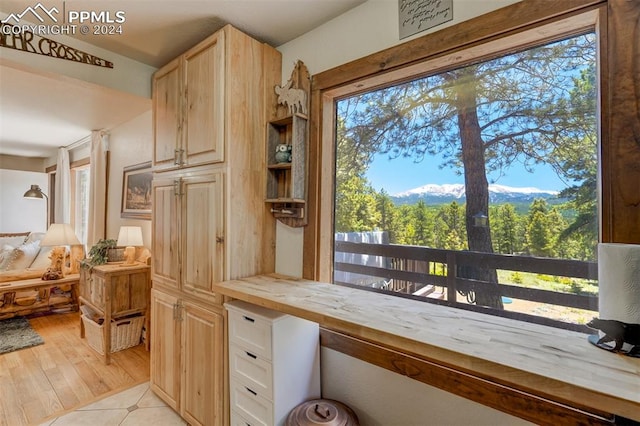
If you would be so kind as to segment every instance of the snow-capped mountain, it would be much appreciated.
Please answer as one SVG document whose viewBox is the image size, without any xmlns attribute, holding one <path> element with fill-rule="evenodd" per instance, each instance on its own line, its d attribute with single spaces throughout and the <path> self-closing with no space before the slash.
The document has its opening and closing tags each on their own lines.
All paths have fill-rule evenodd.
<svg viewBox="0 0 640 426">
<path fill-rule="evenodd" d="M 396 204 L 413 204 L 420 200 L 424 201 L 428 204 L 435 204 L 448 203 L 455 201 L 461 203 L 465 203 L 465 188 L 464 184 L 428 184 L 390 196 Z M 508 202 L 516 203 L 519 202 L 530 202 L 537 198 L 553 199 L 557 197 L 559 191 L 545 190 L 533 187 L 512 187 L 503 185 L 489 184 L 489 191 L 490 202 L 497 204 Z"/>
</svg>

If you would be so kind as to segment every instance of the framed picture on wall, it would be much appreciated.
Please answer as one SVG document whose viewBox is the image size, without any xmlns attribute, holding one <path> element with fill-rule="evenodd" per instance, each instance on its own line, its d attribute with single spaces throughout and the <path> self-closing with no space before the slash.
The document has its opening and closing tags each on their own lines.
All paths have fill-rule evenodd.
<svg viewBox="0 0 640 426">
<path fill-rule="evenodd" d="M 152 176 L 151 161 L 147 162 L 125 167 L 123 169 L 123 182 L 121 218 L 130 218 L 150 220 L 152 204 L 151 193 Z"/>
</svg>

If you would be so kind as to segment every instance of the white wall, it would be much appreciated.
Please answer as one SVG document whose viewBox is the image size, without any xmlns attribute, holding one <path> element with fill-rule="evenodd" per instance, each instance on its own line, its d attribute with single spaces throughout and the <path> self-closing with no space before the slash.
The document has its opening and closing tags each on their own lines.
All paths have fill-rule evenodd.
<svg viewBox="0 0 640 426">
<path fill-rule="evenodd" d="M 152 117 L 151 108 L 149 111 L 116 128 L 110 130 L 109 143 L 110 150 L 109 189 L 107 211 L 107 238 L 117 239 L 120 226 L 138 226 L 142 227 L 144 246 L 151 248 L 151 220 L 121 218 L 121 202 L 123 179 L 123 168 L 152 160 Z"/>
<path fill-rule="evenodd" d="M 32 184 L 39 185 L 43 192 L 48 193 L 48 175 L 45 173 L 14 170 L 0 169 L 0 232 L 24 232 L 28 231 L 39 232 L 46 232 L 46 199 L 23 198 L 24 194 Z"/>
<path fill-rule="evenodd" d="M 399 41 L 398 18 L 398 0 L 370 0 L 365 3 L 335 18 L 331 21 L 277 48 L 282 53 L 283 75 L 284 82 L 289 78 L 294 62 L 299 59 L 305 63 L 311 75 L 327 70 L 371 54 L 459 23 L 469 19 L 517 2 L 521 0 L 453 0 L 453 20 Z"/>
<path fill-rule="evenodd" d="M 323 397 L 345 402 L 355 410 L 363 425 L 400 425 L 405 426 L 431 424 L 462 425 L 503 424 L 523 424 L 521 420 L 489 408 L 334 351 L 323 348 L 321 361 Z M 299 59 L 305 63 L 312 75 L 426 34 L 513 3 L 518 0 L 454 0 L 453 10 L 454 20 L 404 40 L 398 40 L 398 0 L 370 0 L 360 6 L 338 17 L 324 25 L 278 48 L 283 54 L 283 82 L 289 78 L 294 62 Z M 302 271 L 303 228 L 293 228 L 277 223 L 276 272 L 300 277 Z"/>
<path fill-rule="evenodd" d="M 323 397 L 340 401 L 352 408 L 363 426 L 400 426 L 445 425 L 449 426 L 488 425 L 507 425 L 512 426 L 527 425 L 531 423 L 411 379 L 327 348 L 322 348 L 321 357 L 322 392 Z"/>
</svg>

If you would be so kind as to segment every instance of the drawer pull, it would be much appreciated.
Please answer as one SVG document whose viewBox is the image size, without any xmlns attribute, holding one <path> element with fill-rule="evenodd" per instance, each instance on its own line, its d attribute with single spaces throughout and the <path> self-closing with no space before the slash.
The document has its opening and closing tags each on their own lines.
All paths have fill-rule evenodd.
<svg viewBox="0 0 640 426">
<path fill-rule="evenodd" d="M 257 396 L 257 392 L 254 391 L 247 387 L 245 387 L 246 390 L 255 396 Z"/>
<path fill-rule="evenodd" d="M 257 359 L 257 356 L 247 351 L 245 351 L 246 355 L 254 359 Z"/>
<path fill-rule="evenodd" d="M 254 323 L 252 322 L 255 322 L 255 319 L 243 315 L 244 320 Z"/>
</svg>

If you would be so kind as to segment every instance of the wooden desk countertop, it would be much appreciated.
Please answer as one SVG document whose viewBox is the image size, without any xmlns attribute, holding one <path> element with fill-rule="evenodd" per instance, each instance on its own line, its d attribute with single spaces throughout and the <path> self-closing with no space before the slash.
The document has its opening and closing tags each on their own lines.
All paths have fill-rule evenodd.
<svg viewBox="0 0 640 426">
<path fill-rule="evenodd" d="M 322 327 L 382 345 L 466 372 L 470 372 L 541 395 L 547 395 L 560 401 L 567 401 L 640 421 L 640 359 L 606 352 L 588 343 L 586 334 L 488 315 L 325 283 L 288 277 L 276 274 L 270 274 L 217 283 L 213 290 L 224 295 L 300 317 L 319 323 Z"/>
</svg>

